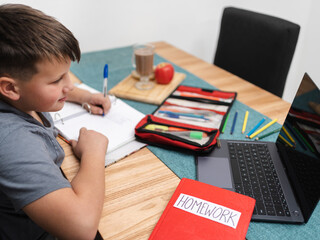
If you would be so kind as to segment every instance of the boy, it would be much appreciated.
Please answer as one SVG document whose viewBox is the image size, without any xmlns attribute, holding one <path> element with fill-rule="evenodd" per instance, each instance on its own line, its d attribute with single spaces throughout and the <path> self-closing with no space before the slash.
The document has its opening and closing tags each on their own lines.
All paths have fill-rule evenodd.
<svg viewBox="0 0 320 240">
<path fill-rule="evenodd" d="M 93 239 L 96 235 L 104 198 L 104 162 L 108 141 L 106 137 L 96 132 L 81 129 L 78 141 L 72 140 L 71 142 L 74 153 L 80 160 L 80 166 L 79 171 L 71 183 L 63 177 L 60 167 L 64 157 L 63 150 L 56 140 L 57 133 L 50 116 L 47 112 L 58 111 L 63 107 L 65 101 L 69 100 L 80 104 L 89 103 L 93 114 L 102 114 L 107 112 L 110 107 L 110 101 L 101 94 L 91 94 L 86 91 L 75 88 L 71 82 L 68 73 L 71 61 L 80 60 L 80 51 L 78 43 L 70 31 L 57 21 L 39 11 L 23 5 L 8 4 L 0 6 L 0 239 L 48 239 L 52 236 L 64 239 Z"/>
</svg>

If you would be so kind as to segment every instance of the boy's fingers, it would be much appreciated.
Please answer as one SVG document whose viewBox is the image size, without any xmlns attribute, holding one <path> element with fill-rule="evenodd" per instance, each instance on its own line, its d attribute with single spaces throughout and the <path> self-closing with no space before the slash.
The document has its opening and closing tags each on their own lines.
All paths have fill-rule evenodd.
<svg viewBox="0 0 320 240">
<path fill-rule="evenodd" d="M 75 140 L 69 140 L 69 144 L 70 143 L 72 147 L 75 147 L 77 143 L 77 141 Z"/>
<path fill-rule="evenodd" d="M 84 127 L 83 126 L 80 130 L 80 134 L 85 131 L 88 130 Z"/>
<path fill-rule="evenodd" d="M 109 99 L 107 100 L 109 101 L 105 101 L 103 104 L 103 108 L 105 113 L 107 113 L 109 110 L 111 106 L 111 103 Z"/>
<path fill-rule="evenodd" d="M 91 105 L 91 112 L 92 114 L 101 115 L 104 113 L 103 109 L 99 106 Z"/>
<path fill-rule="evenodd" d="M 88 130 L 84 127 L 82 127 L 79 131 L 79 138 L 80 140 L 82 133 L 83 135 L 85 131 L 86 131 Z"/>
</svg>

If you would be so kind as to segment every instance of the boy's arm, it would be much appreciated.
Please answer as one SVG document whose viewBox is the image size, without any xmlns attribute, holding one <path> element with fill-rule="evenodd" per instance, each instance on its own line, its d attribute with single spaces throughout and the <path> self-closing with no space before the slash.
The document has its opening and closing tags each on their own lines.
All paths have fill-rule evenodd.
<svg viewBox="0 0 320 240">
<path fill-rule="evenodd" d="M 68 97 L 67 100 L 71 102 L 75 102 L 81 104 L 87 103 L 90 104 L 91 112 L 92 114 L 96 114 L 100 115 L 105 114 L 107 113 L 111 106 L 111 104 L 110 100 L 108 96 L 104 97 L 105 96 L 101 93 L 90 93 L 89 91 L 75 87 L 73 90 L 68 93 Z"/>
<path fill-rule="evenodd" d="M 106 137 L 101 134 L 81 128 L 79 141 L 71 141 L 74 152 L 80 159 L 80 167 L 78 173 L 71 182 L 72 188 L 65 188 L 54 191 L 31 203 L 22 209 L 33 221 L 56 237 L 64 239 L 93 239 L 97 231 L 104 200 L 105 185 L 105 166 L 104 168 L 105 157 L 108 141 Z"/>
</svg>

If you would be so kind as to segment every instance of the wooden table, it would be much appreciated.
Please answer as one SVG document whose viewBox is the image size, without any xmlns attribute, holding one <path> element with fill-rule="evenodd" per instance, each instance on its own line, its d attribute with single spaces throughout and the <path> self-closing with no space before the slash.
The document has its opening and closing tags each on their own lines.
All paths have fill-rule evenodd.
<svg viewBox="0 0 320 240">
<path fill-rule="evenodd" d="M 104 239 L 148 239 L 149 236 L 167 204 L 180 180 L 174 173 L 170 170 L 152 153 L 146 148 L 145 148 L 110 166 L 105 169 L 105 181 L 106 185 L 105 196 L 105 201 L 99 227 L 99 231 Z M 238 100 L 272 119 L 277 117 L 279 123 L 283 123 L 286 113 L 291 105 L 280 98 L 217 67 L 203 61 L 171 45 L 164 42 L 155 42 L 156 53 L 178 65 L 213 85 L 221 90 L 238 92 Z M 71 181 L 77 172 L 79 167 L 78 161 L 73 154 L 69 145 L 59 140 L 65 151 L 66 155 L 62 168 L 68 179 Z M 73 75 L 74 81 L 78 81 Z"/>
</svg>

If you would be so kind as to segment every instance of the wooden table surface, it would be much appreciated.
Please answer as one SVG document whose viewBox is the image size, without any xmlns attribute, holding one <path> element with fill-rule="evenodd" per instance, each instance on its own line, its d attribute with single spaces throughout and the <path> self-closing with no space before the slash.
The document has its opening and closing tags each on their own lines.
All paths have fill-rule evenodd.
<svg viewBox="0 0 320 240">
<path fill-rule="evenodd" d="M 99 227 L 99 231 L 104 239 L 148 239 L 149 236 L 167 204 L 180 180 L 173 172 L 169 169 L 152 153 L 146 148 L 144 148 L 114 164 L 109 166 L 105 170 L 105 179 L 106 187 L 104 204 Z M 155 42 L 156 53 L 208 82 L 221 90 L 238 92 L 238 100 L 272 119 L 277 118 L 279 123 L 283 123 L 286 113 L 290 106 L 290 104 L 252 84 L 245 81 L 234 75 L 201 60 L 165 42 Z M 60 140 L 58 140 L 64 149 L 66 155 L 62 168 L 67 178 L 71 181 L 77 172 L 79 167 L 78 161 L 73 154 L 70 146 Z M 74 81 L 78 81 L 72 73 L 71 75 Z"/>
</svg>

